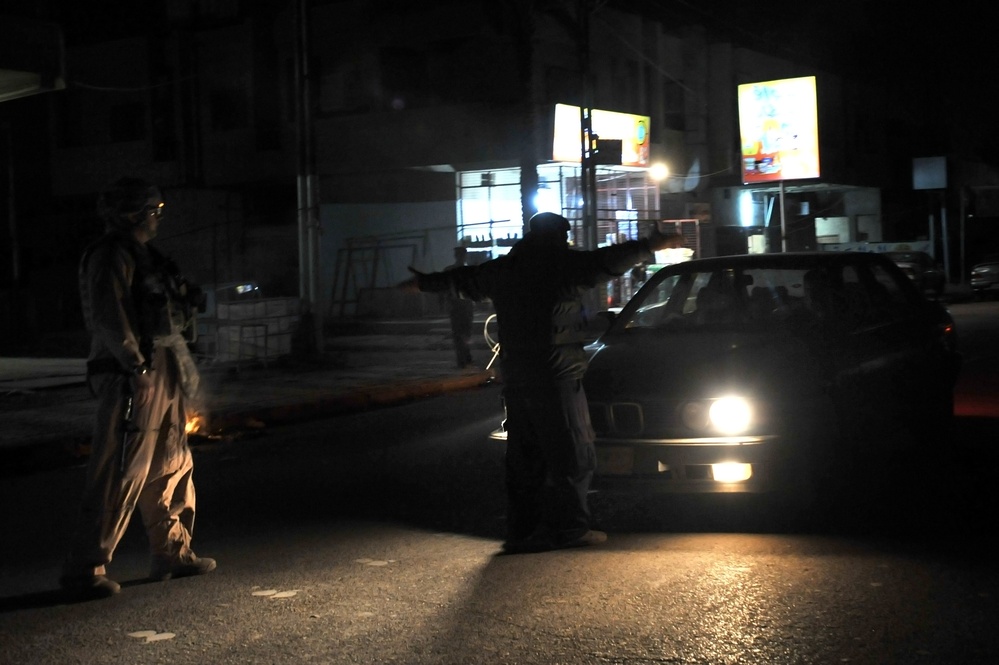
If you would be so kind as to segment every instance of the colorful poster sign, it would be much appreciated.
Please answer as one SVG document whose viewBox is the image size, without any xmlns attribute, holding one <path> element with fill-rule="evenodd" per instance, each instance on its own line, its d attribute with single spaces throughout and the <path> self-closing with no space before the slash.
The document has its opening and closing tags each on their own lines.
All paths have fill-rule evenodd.
<svg viewBox="0 0 999 665">
<path fill-rule="evenodd" d="M 738 85 L 738 97 L 742 159 L 742 179 L 745 184 L 820 177 L 817 117 L 816 80 L 814 76 Z"/>
<path fill-rule="evenodd" d="M 592 132 L 600 139 L 622 140 L 622 155 L 621 164 L 625 166 L 648 167 L 650 159 L 650 117 L 631 114 L 592 109 L 591 126 Z M 555 110 L 553 152 L 553 161 L 560 162 L 579 163 L 581 159 L 581 145 L 582 141 L 580 115 L 580 107 L 557 103 Z"/>
</svg>

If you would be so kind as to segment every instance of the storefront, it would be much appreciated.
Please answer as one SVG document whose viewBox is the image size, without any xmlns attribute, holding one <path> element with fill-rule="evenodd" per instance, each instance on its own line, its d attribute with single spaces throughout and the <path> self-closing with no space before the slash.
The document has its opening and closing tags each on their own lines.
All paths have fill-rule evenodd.
<svg viewBox="0 0 999 665">
<path fill-rule="evenodd" d="M 603 155 L 595 167 L 595 235 L 597 247 L 637 238 L 646 234 L 649 225 L 659 221 L 660 178 L 655 176 L 663 172 L 649 163 L 649 117 L 595 110 L 592 116 L 593 135 L 610 147 L 610 154 Z M 456 174 L 457 240 L 469 248 L 469 262 L 475 264 L 504 254 L 523 235 L 521 177 L 520 167 L 462 171 Z M 578 107 L 559 104 L 554 111 L 552 161 L 537 166 L 538 185 L 534 200 L 536 210 L 561 213 L 571 223 L 570 244 L 585 248 L 585 199 L 581 152 L 581 127 Z M 633 289 L 629 275 L 608 285 L 609 301 L 615 304 L 631 295 Z"/>
<path fill-rule="evenodd" d="M 458 240 L 470 247 L 470 252 L 478 255 L 473 262 L 494 258 L 506 252 L 509 246 L 523 235 L 520 172 L 518 168 L 461 172 L 457 174 Z M 641 222 L 653 222 L 659 219 L 659 183 L 649 176 L 648 170 L 609 166 L 597 168 L 597 235 L 600 245 L 640 237 Z M 574 228 L 569 241 L 580 246 L 579 236 L 583 217 L 580 166 L 568 164 L 545 164 L 537 168 L 539 184 L 535 199 L 537 211 L 558 212 L 567 218 Z"/>
</svg>

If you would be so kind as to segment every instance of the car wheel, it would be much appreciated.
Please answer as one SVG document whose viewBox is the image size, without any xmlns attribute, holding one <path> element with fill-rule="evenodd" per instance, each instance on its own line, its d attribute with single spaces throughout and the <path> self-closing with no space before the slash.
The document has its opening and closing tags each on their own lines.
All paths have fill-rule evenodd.
<svg viewBox="0 0 999 665">
<path fill-rule="evenodd" d="M 829 506 L 836 505 L 840 482 L 844 479 L 841 472 L 846 456 L 844 443 L 847 438 L 832 401 L 821 400 L 806 411 L 807 417 L 800 418 L 798 426 L 791 428 L 786 434 L 789 441 L 796 442 L 795 450 L 773 471 L 782 481 L 775 491 L 759 496 L 756 501 L 761 529 L 772 532 L 811 532 L 824 527 Z"/>
</svg>

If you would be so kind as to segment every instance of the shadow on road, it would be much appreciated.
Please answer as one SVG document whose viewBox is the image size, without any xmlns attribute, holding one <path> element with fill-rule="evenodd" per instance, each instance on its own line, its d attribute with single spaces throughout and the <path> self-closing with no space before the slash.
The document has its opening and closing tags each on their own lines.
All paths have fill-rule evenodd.
<svg viewBox="0 0 999 665">
<path fill-rule="evenodd" d="M 597 526 L 609 532 L 703 533 L 708 532 L 814 534 L 883 539 L 929 546 L 940 540 L 946 547 L 987 551 L 985 545 L 994 534 L 996 500 L 993 480 L 999 470 L 999 420 L 988 418 L 957 418 L 950 440 L 931 450 L 929 460 L 871 469 L 870 486 L 852 485 L 830 505 L 793 526 L 775 527 L 765 502 L 755 502 L 738 495 L 714 497 L 616 496 L 593 493 L 591 502 Z M 244 505 L 243 515 L 252 515 L 258 523 L 279 520 L 283 525 L 349 519 L 399 522 L 426 529 L 500 540 L 505 536 L 502 443 L 477 444 L 430 453 L 426 449 L 388 446 L 373 450 L 359 446 L 348 451 L 340 450 L 335 463 L 324 461 L 322 451 L 300 457 L 306 468 L 291 467 L 288 478 L 274 477 L 276 466 L 270 467 L 267 481 L 282 497 L 282 504 L 274 504 L 270 494 L 244 498 L 261 505 Z M 271 514 L 281 506 L 296 505 L 295 513 Z M 222 477 L 204 487 L 226 483 Z M 209 472 L 204 464 L 202 478 Z"/>
<path fill-rule="evenodd" d="M 632 497 L 596 494 L 592 501 L 596 517 L 601 527 L 609 531 L 636 532 L 766 532 L 801 533 L 888 539 L 930 546 L 937 544 L 947 548 L 985 555 L 997 531 L 995 517 L 998 504 L 994 480 L 999 469 L 999 420 L 990 418 L 956 418 L 952 438 L 931 451 L 926 459 L 873 469 L 867 482 L 848 487 L 845 494 L 792 527 L 776 527 L 764 501 L 755 502 L 738 495 L 699 497 L 646 496 Z"/>
</svg>

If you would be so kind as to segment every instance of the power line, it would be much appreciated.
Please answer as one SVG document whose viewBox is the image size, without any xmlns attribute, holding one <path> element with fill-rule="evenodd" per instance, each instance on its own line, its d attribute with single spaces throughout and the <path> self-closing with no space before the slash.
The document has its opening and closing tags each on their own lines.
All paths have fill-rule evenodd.
<svg viewBox="0 0 999 665">
<path fill-rule="evenodd" d="M 143 92 L 174 85 L 181 82 L 193 79 L 196 76 L 188 76 L 178 79 L 173 79 L 160 83 L 134 87 L 114 86 L 101 86 L 79 81 L 70 81 L 71 86 L 94 91 L 103 92 Z"/>
</svg>

